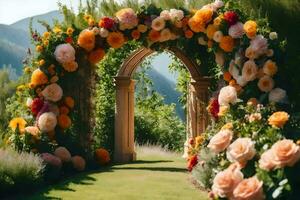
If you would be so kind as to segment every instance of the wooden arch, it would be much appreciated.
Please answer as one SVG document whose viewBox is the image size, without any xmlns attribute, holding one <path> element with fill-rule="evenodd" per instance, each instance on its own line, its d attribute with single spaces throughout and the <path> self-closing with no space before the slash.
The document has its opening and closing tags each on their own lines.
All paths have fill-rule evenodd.
<svg viewBox="0 0 300 200">
<path fill-rule="evenodd" d="M 116 77 L 115 76 L 116 95 L 115 118 L 115 137 L 114 158 L 115 162 L 119 162 L 123 163 L 132 161 L 136 159 L 136 154 L 134 148 L 134 96 L 135 82 L 132 78 L 132 76 L 139 65 L 145 58 L 156 51 L 144 47 L 137 50 L 129 57 L 125 61 L 120 68 Z M 208 90 L 210 79 L 201 75 L 200 68 L 178 48 L 166 49 L 175 54 L 185 65 L 190 73 L 191 79 L 189 86 L 187 112 L 187 139 L 190 137 L 195 137 L 200 134 L 205 130 L 208 120 L 208 116 L 206 111 L 206 107 L 208 99 Z"/>
</svg>

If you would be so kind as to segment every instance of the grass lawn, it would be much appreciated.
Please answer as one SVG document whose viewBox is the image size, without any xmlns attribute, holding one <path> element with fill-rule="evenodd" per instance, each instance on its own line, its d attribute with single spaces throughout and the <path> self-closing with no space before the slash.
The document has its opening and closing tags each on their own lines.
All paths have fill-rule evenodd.
<svg viewBox="0 0 300 200">
<path fill-rule="evenodd" d="M 198 190 L 192 185 L 188 179 L 188 175 L 185 169 L 185 162 L 180 155 L 163 151 L 158 148 L 142 147 L 138 147 L 137 152 L 138 159 L 135 163 L 120 165 L 115 165 L 110 168 L 105 169 L 96 172 L 80 174 L 70 179 L 64 181 L 57 185 L 49 187 L 33 195 L 27 197 L 17 198 L 18 199 L 34 200 L 43 199 L 90 200 L 175 200 L 207 200 L 207 194 Z"/>
</svg>

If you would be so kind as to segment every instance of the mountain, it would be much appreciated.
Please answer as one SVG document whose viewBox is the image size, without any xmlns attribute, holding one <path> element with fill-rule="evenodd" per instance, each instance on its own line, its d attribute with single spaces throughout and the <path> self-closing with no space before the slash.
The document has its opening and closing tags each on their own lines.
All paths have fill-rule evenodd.
<svg viewBox="0 0 300 200">
<path fill-rule="evenodd" d="M 167 104 L 172 104 L 172 103 L 176 104 L 176 107 L 175 107 L 177 115 L 184 121 L 185 119 L 185 114 L 183 109 L 180 103 L 178 101 L 181 94 L 175 90 L 177 84 L 167 78 L 162 74 L 155 69 L 154 68 L 150 68 L 146 73 L 152 81 L 154 90 L 161 94 L 164 98 L 164 102 Z"/>
</svg>

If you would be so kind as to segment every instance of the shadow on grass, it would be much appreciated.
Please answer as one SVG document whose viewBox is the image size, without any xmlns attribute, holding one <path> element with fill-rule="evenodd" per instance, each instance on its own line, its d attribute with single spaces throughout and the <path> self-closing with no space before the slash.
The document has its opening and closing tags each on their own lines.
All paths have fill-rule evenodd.
<svg viewBox="0 0 300 200">
<path fill-rule="evenodd" d="M 113 167 L 110 169 L 115 170 L 144 170 L 153 171 L 170 172 L 186 172 L 187 170 L 183 168 L 169 167 Z"/>
<path fill-rule="evenodd" d="M 170 163 L 175 161 L 172 160 L 137 160 L 135 161 L 131 162 L 133 163 L 114 163 L 113 166 L 129 165 L 132 164 L 149 164 L 164 163 Z"/>
</svg>

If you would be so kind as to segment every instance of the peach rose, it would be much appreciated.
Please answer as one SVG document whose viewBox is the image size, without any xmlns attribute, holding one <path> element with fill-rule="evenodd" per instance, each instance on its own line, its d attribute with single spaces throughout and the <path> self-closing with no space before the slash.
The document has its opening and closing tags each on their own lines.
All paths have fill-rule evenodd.
<svg viewBox="0 0 300 200">
<path fill-rule="evenodd" d="M 237 93 L 234 87 L 230 86 L 226 86 L 221 89 L 218 97 L 218 101 L 220 105 L 223 105 L 228 106 L 229 104 L 233 104 L 237 102 L 238 101 L 237 94 Z"/>
<path fill-rule="evenodd" d="M 266 75 L 264 76 L 263 77 L 259 79 L 258 84 L 259 89 L 263 92 L 269 92 L 273 89 L 275 84 L 273 79 L 270 77 Z"/>
<path fill-rule="evenodd" d="M 229 145 L 231 141 L 233 136 L 233 132 L 229 129 L 225 129 L 220 131 L 215 135 L 213 136 L 209 143 L 207 147 L 215 153 L 217 154 L 225 150 Z"/>
<path fill-rule="evenodd" d="M 232 196 L 233 191 L 236 186 L 243 180 L 243 175 L 239 168 L 238 169 L 237 165 L 231 165 L 225 170 L 218 173 L 215 177 L 213 181 L 212 190 L 213 193 L 223 198 Z"/>
<path fill-rule="evenodd" d="M 280 141 L 279 141 L 274 144 L 271 149 L 273 156 L 272 162 L 273 162 L 276 167 L 283 167 L 287 166 L 292 167 L 300 158 L 300 149 L 299 145 L 295 144 L 292 140 L 285 139 Z"/>
<path fill-rule="evenodd" d="M 283 128 L 283 127 L 286 123 L 288 121 L 289 117 L 288 113 L 287 113 L 283 111 L 279 112 L 276 112 L 271 115 L 268 120 L 270 126 L 271 124 L 273 127 L 282 128 Z"/>
<path fill-rule="evenodd" d="M 266 151 L 262 154 L 260 159 L 259 162 L 259 168 L 263 169 L 267 171 L 268 171 L 272 170 L 275 166 L 273 162 L 272 163 L 273 158 L 273 154 L 271 150 L 268 150 Z"/>
<path fill-rule="evenodd" d="M 263 191 L 263 182 L 257 179 L 255 176 L 244 180 L 240 182 L 234 190 L 233 193 L 233 199 L 238 200 L 261 200 L 265 199 L 265 197 Z"/>
<path fill-rule="evenodd" d="M 227 149 L 227 157 L 229 161 L 233 162 L 237 162 L 243 165 L 244 164 L 249 160 L 250 160 L 255 156 L 256 152 L 255 147 L 255 143 L 249 138 L 239 138 L 233 142 Z"/>
</svg>

